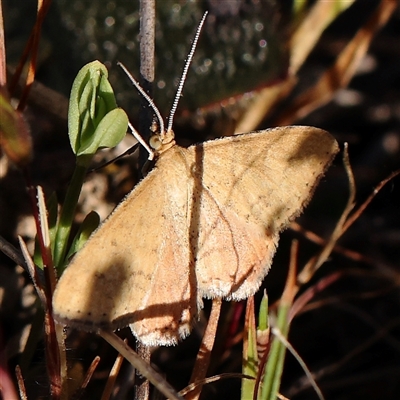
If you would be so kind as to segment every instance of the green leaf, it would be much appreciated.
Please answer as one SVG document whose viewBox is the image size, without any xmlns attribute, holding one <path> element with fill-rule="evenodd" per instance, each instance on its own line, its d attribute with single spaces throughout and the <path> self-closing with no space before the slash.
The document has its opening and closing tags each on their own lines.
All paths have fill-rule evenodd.
<svg viewBox="0 0 400 400">
<path fill-rule="evenodd" d="M 83 67 L 79 72 L 73 84 L 70 97 L 68 121 L 70 143 L 75 154 L 79 156 L 92 156 L 100 147 L 113 147 L 121 141 L 127 129 L 128 119 L 124 111 L 117 108 L 115 97 L 111 86 L 108 80 L 108 72 L 105 66 L 98 61 L 94 61 Z M 85 166 L 88 162 L 88 157 L 85 157 Z M 115 123 L 115 127 L 110 126 Z"/>
<path fill-rule="evenodd" d="M 80 158 L 81 156 L 94 154 L 99 148 L 106 147 L 114 147 L 122 140 L 126 133 L 128 122 L 128 118 L 125 112 L 121 108 L 116 108 L 105 115 L 97 126 L 93 135 L 88 139 L 82 143 L 78 153 L 77 154 L 78 158 L 77 162 L 81 165 Z M 86 158 L 82 158 L 82 160 L 86 160 Z"/>
<path fill-rule="evenodd" d="M 93 156 L 99 148 L 116 146 L 123 138 L 126 133 L 128 125 L 128 117 L 122 109 L 116 107 L 116 103 L 113 91 L 108 79 L 108 73 L 106 67 L 97 60 L 83 67 L 79 72 L 73 84 L 70 97 L 68 121 L 70 143 L 73 151 L 77 156 L 76 167 L 67 192 L 61 212 L 56 235 L 54 250 L 54 260 L 56 267 L 62 269 L 65 265 L 70 233 L 76 207 L 84 178 Z"/>
<path fill-rule="evenodd" d="M 275 336 L 272 342 L 270 353 L 265 369 L 265 373 L 261 387 L 261 393 L 259 397 L 260 400 L 276 400 L 280 386 L 286 352 L 286 346 Z M 281 301 L 277 314 L 277 328 L 285 338 L 287 338 L 290 325 L 288 317 L 291 305 Z"/>
</svg>

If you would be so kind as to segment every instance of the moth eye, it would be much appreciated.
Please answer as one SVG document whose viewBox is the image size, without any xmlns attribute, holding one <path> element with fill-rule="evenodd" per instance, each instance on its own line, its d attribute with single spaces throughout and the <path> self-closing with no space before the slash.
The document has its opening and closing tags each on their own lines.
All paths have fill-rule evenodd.
<svg viewBox="0 0 400 400">
<path fill-rule="evenodd" d="M 163 144 L 159 136 L 160 135 L 154 135 L 150 138 L 149 143 L 150 147 L 155 150 L 157 151 L 160 150 Z"/>
</svg>

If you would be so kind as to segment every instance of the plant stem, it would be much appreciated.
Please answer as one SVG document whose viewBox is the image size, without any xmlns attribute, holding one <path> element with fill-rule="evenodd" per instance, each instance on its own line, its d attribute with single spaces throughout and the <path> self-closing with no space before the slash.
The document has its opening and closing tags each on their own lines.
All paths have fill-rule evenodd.
<svg viewBox="0 0 400 400">
<path fill-rule="evenodd" d="M 81 190 L 87 170 L 87 167 L 83 166 L 77 164 L 74 171 L 71 181 L 68 188 L 64 203 L 61 212 L 56 235 L 54 253 L 54 264 L 59 269 L 63 269 L 65 264 L 64 260 L 67 250 L 68 243 L 75 212 Z"/>
</svg>

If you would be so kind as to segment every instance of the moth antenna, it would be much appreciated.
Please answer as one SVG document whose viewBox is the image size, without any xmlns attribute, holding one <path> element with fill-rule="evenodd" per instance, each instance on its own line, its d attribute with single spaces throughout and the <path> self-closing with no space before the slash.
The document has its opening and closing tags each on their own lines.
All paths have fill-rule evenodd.
<svg viewBox="0 0 400 400">
<path fill-rule="evenodd" d="M 165 131 L 165 127 L 164 124 L 163 119 L 160 112 L 154 102 L 150 97 L 140 85 L 138 81 L 134 78 L 124 65 L 120 62 L 117 62 L 117 65 L 122 69 L 139 92 L 149 104 L 150 106 L 153 110 L 159 122 L 161 135 L 164 135 Z"/>
<path fill-rule="evenodd" d="M 167 132 L 172 129 L 173 119 L 180 99 L 187 74 L 189 68 L 194 55 L 199 37 L 207 15 L 209 11 L 206 11 L 203 16 L 197 29 L 192 43 L 191 48 L 185 63 L 183 71 L 181 76 L 176 94 L 173 103 L 168 120 Z"/>
<path fill-rule="evenodd" d="M 140 144 L 148 151 L 149 155 L 148 160 L 150 160 L 150 161 L 154 159 L 154 153 L 150 147 L 144 140 L 142 137 L 128 120 L 128 125 L 133 135 Z"/>
</svg>

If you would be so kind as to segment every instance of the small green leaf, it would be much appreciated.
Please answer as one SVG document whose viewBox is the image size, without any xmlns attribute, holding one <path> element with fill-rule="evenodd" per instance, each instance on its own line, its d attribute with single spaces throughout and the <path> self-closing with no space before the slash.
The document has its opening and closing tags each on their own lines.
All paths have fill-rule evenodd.
<svg viewBox="0 0 400 400">
<path fill-rule="evenodd" d="M 69 106 L 68 124 L 70 141 L 72 149 L 77 156 L 92 156 L 100 147 L 113 147 L 121 141 L 127 129 L 128 119 L 124 111 L 120 110 L 112 114 L 117 108 L 115 97 L 111 86 L 108 80 L 108 72 L 105 66 L 98 61 L 95 61 L 83 67 L 78 73 L 72 87 Z M 114 128 L 109 125 L 112 123 L 116 125 Z M 84 157 L 86 165 L 88 157 Z"/>
<path fill-rule="evenodd" d="M 83 67 L 79 72 L 73 84 L 70 97 L 68 121 L 70 143 L 73 151 L 77 156 L 76 167 L 67 192 L 61 212 L 56 235 L 54 250 L 54 260 L 56 267 L 62 269 L 65 265 L 70 233 L 76 207 L 86 172 L 94 155 L 99 148 L 116 146 L 123 138 L 126 133 L 128 125 L 128 117 L 122 109 L 116 107 L 116 102 L 112 88 L 108 80 L 108 73 L 106 67 L 97 60 Z"/>
</svg>

